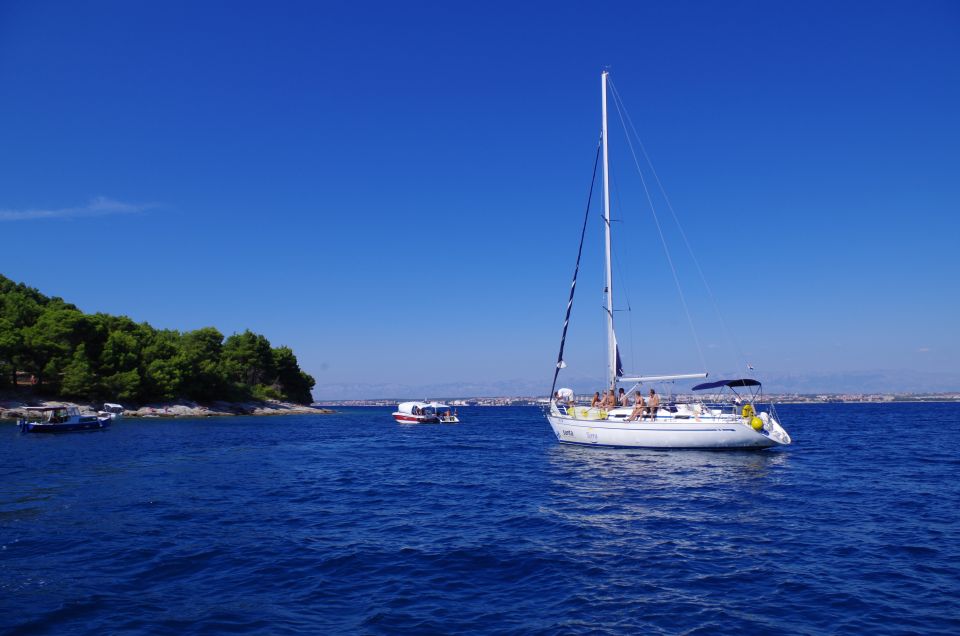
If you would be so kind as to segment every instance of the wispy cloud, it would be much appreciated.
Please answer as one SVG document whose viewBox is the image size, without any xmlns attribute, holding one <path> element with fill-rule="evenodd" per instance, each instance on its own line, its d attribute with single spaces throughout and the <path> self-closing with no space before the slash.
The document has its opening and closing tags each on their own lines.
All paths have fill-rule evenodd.
<svg viewBox="0 0 960 636">
<path fill-rule="evenodd" d="M 929 347 L 920 347 L 918 350 L 918 352 L 922 353 L 926 353 L 931 351 L 931 348 Z"/>
<path fill-rule="evenodd" d="M 134 204 L 126 203 L 105 197 L 96 197 L 86 204 L 74 207 L 51 209 L 26 209 L 20 210 L 0 209 L 0 221 L 27 221 L 41 219 L 91 217 L 140 213 L 158 206 L 154 204 Z"/>
</svg>

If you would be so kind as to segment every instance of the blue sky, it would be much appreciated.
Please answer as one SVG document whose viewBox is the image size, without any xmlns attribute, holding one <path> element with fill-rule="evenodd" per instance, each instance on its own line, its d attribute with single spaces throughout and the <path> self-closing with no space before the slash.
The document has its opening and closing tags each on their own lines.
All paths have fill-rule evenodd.
<svg viewBox="0 0 960 636">
<path fill-rule="evenodd" d="M 185 331 L 212 324 L 226 334 L 249 328 L 295 350 L 322 398 L 396 396 L 435 392 L 546 391 L 552 371 L 598 133 L 600 71 L 608 66 L 710 285 L 728 336 L 681 243 L 670 246 L 710 374 L 739 373 L 748 361 L 777 388 L 814 387 L 869 373 L 908 378 L 911 388 L 960 388 L 956 252 L 960 238 L 960 6 L 953 2 L 380 3 L 5 2 L 0 11 L 0 273 L 81 306 Z M 621 341 L 628 370 L 644 373 L 701 371 L 702 364 L 633 170 L 622 131 L 610 132 L 617 197 L 618 295 Z M 586 382 L 603 378 L 601 228 L 593 217 L 570 337 L 567 373 Z M 892 391 L 908 383 L 884 380 Z"/>
</svg>

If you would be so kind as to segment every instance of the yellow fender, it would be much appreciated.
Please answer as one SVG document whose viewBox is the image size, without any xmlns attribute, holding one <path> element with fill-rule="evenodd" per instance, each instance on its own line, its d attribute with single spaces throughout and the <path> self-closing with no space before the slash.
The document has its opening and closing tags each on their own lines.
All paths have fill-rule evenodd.
<svg viewBox="0 0 960 636">
<path fill-rule="evenodd" d="M 743 406 L 742 413 L 742 417 L 746 418 L 750 418 L 754 416 L 755 412 L 754 408 L 751 404 L 747 404 Z"/>
<path fill-rule="evenodd" d="M 761 418 L 754 416 L 750 421 L 751 427 L 756 431 L 760 431 L 763 427 L 763 421 Z"/>
</svg>

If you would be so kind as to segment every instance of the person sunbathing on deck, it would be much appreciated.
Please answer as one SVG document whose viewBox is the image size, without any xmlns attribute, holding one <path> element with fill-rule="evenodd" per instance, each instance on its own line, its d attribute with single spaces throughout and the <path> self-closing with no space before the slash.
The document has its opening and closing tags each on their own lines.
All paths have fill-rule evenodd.
<svg viewBox="0 0 960 636">
<path fill-rule="evenodd" d="M 644 400 L 640 391 L 637 389 L 635 396 L 635 405 L 627 421 L 635 421 L 643 415 L 645 409 Z"/>
</svg>

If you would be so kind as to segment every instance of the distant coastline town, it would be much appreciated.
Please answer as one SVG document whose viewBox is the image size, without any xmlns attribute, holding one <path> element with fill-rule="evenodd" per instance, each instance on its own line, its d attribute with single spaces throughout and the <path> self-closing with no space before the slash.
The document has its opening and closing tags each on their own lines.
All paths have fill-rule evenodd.
<svg viewBox="0 0 960 636">
<path fill-rule="evenodd" d="M 765 395 L 764 403 L 768 400 L 783 404 L 824 403 L 881 403 L 904 402 L 960 402 L 960 392 L 948 392 L 946 393 L 881 393 L 795 394 Z M 456 407 L 474 406 L 483 407 L 508 406 L 542 406 L 549 400 L 545 397 L 521 396 L 506 397 L 436 398 L 429 398 Z M 354 400 L 316 400 L 314 406 L 333 407 L 391 407 L 406 399 L 356 399 Z M 694 396 L 689 394 L 677 394 L 673 397 L 680 402 L 694 400 Z"/>
</svg>

